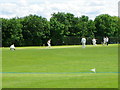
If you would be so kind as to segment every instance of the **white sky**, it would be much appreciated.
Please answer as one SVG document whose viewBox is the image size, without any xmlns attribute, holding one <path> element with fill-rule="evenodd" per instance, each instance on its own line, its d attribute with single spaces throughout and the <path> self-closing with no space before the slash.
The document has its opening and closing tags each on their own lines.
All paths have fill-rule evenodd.
<svg viewBox="0 0 120 90">
<path fill-rule="evenodd" d="M 1 0 L 0 3 L 0 17 L 7 18 L 18 17 L 22 17 L 26 16 L 30 14 L 36 14 L 36 15 L 44 17 L 48 19 L 48 21 L 51 16 L 51 14 L 59 12 L 71 13 L 75 15 L 76 16 L 81 17 L 79 16 L 84 15 L 89 16 L 90 19 L 94 19 L 97 16 L 101 14 L 108 14 L 112 16 L 118 16 L 118 4 L 119 0 L 5 0 Z"/>
</svg>

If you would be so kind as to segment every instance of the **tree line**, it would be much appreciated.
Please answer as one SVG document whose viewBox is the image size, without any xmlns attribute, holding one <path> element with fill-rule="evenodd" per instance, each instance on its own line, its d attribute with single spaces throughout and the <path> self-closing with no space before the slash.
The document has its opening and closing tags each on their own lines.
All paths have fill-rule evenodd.
<svg viewBox="0 0 120 90">
<path fill-rule="evenodd" d="M 0 18 L 0 21 L 2 21 L 2 46 L 9 46 L 14 43 L 17 46 L 35 46 L 46 45 L 47 40 L 50 39 L 52 40 L 52 44 L 55 45 L 58 41 L 64 43 L 64 40 L 68 38 L 69 37 L 81 37 L 83 36 L 92 38 L 97 37 L 102 37 L 106 36 L 111 37 L 118 37 L 118 27 L 119 29 L 118 20 L 119 18 L 116 16 L 111 16 L 107 14 L 102 14 L 98 16 L 93 20 L 89 19 L 89 17 L 84 15 L 83 15 L 80 17 L 75 17 L 73 14 L 69 13 L 60 12 L 56 13 L 53 13 L 49 21 L 45 18 L 41 16 L 35 15 L 31 15 L 23 17 L 17 17 L 9 19 L 4 18 Z"/>
</svg>

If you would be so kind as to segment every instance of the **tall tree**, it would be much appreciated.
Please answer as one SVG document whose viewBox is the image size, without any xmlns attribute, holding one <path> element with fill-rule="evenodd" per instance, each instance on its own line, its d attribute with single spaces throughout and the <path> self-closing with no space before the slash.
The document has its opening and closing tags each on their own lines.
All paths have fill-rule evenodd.
<svg viewBox="0 0 120 90">
<path fill-rule="evenodd" d="M 87 26 L 87 30 L 88 34 L 87 32 L 87 37 L 91 37 L 91 38 L 95 37 L 95 34 L 93 34 L 97 32 L 96 29 L 95 24 L 93 20 L 89 20 Z"/>
<path fill-rule="evenodd" d="M 45 43 L 49 37 L 50 35 L 50 29 L 49 31 L 50 27 L 49 22 L 48 23 L 47 19 L 43 18 L 40 16 L 40 17 L 36 15 L 31 15 L 24 17 L 21 23 L 22 23 L 23 27 L 22 30 L 23 28 L 23 33 L 22 31 L 23 36 L 25 43 L 24 41 L 25 45 L 41 45 L 45 44 Z"/>
<path fill-rule="evenodd" d="M 93 37 L 94 37 L 94 33 L 96 32 L 95 28 L 95 24 L 94 21 L 88 19 L 90 18 L 88 16 L 84 16 L 84 15 L 78 18 L 78 24 L 77 22 L 76 26 L 78 30 L 78 32 L 77 32 L 80 36 Z"/>
<path fill-rule="evenodd" d="M 106 36 L 110 37 L 113 36 L 115 29 L 116 25 L 114 25 L 115 23 L 115 21 L 112 16 L 111 16 L 107 14 L 103 14 L 98 16 L 95 18 L 95 24 L 97 31 L 96 36 L 98 36 L 102 37 Z"/>
<path fill-rule="evenodd" d="M 50 21 L 50 35 L 52 40 L 52 44 L 55 45 L 56 45 L 62 42 L 63 37 L 64 27 L 65 27 L 64 24 L 63 24 L 56 20 L 58 19 L 54 18 L 51 18 Z"/>
<path fill-rule="evenodd" d="M 16 45 L 20 45 L 21 43 L 20 42 L 23 37 L 22 34 L 22 28 L 21 30 L 22 26 L 22 25 L 19 20 L 16 19 L 18 18 L 14 18 L 10 19 L 2 19 L 2 36 L 3 46 L 10 46 L 10 44 L 14 43 Z"/>
</svg>

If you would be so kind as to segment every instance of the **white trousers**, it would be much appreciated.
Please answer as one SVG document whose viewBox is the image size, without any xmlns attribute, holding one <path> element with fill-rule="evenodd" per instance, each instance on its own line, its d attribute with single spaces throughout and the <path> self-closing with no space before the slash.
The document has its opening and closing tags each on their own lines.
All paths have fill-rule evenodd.
<svg viewBox="0 0 120 90">
<path fill-rule="evenodd" d="M 48 47 L 51 47 L 51 44 L 48 43 Z"/>
<path fill-rule="evenodd" d="M 85 48 L 86 47 L 85 43 L 82 43 L 82 48 Z"/>
</svg>

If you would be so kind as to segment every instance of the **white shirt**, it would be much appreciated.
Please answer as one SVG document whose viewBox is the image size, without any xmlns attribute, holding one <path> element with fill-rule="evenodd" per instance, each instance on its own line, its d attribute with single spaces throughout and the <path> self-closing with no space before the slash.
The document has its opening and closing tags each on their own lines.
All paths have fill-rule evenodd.
<svg viewBox="0 0 120 90">
<path fill-rule="evenodd" d="M 15 48 L 15 46 L 13 45 L 11 45 L 10 48 Z"/>
<path fill-rule="evenodd" d="M 51 43 L 49 39 L 47 43 L 48 44 L 50 44 Z"/>
<path fill-rule="evenodd" d="M 92 39 L 93 42 L 96 42 L 96 39 Z"/>
<path fill-rule="evenodd" d="M 84 43 L 86 43 L 86 39 L 84 38 L 82 38 L 81 42 Z"/>
<path fill-rule="evenodd" d="M 107 38 L 106 36 L 106 42 L 110 41 L 109 40 L 108 36 Z"/>
<path fill-rule="evenodd" d="M 103 39 L 105 44 L 106 41 L 106 38 Z"/>
</svg>

